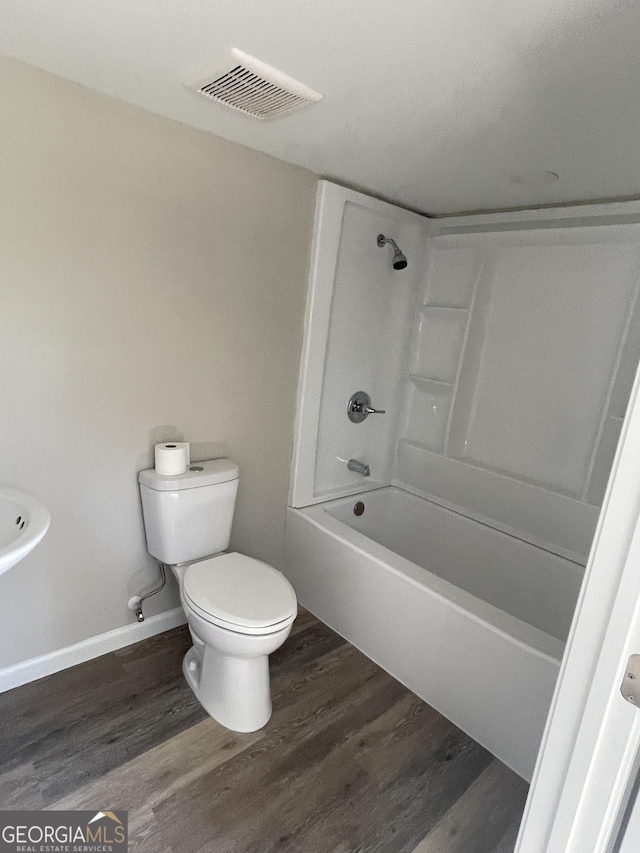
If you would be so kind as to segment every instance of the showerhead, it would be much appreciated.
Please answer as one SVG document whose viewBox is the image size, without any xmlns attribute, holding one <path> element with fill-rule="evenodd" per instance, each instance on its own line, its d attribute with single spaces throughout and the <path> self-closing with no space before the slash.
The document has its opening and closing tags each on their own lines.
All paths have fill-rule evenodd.
<svg viewBox="0 0 640 853">
<path fill-rule="evenodd" d="M 401 270 L 406 268 L 408 264 L 407 260 L 404 254 L 399 250 L 397 250 L 394 255 L 392 265 L 395 270 Z"/>
<path fill-rule="evenodd" d="M 406 268 L 408 264 L 406 257 L 399 248 L 396 242 L 391 238 L 386 237 L 382 234 L 379 234 L 377 238 L 377 246 L 382 247 L 386 244 L 390 244 L 394 250 L 394 254 L 392 264 L 394 270 L 401 270 Z"/>
</svg>

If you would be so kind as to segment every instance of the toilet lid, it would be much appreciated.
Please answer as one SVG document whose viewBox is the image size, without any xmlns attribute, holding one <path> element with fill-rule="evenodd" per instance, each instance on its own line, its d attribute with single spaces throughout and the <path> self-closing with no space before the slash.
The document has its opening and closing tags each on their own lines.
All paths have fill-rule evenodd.
<svg viewBox="0 0 640 853">
<path fill-rule="evenodd" d="M 195 563 L 189 566 L 185 573 L 183 583 L 183 595 L 199 610 L 232 625 L 249 628 L 262 628 L 282 622 L 296 615 L 297 601 L 294 589 L 286 578 L 270 565 L 237 553 L 229 553 Z"/>
</svg>

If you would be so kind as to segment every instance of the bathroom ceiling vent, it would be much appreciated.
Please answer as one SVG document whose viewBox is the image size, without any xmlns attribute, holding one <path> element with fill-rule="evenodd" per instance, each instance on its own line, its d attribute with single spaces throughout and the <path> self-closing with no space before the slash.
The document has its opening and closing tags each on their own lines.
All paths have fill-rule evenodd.
<svg viewBox="0 0 640 853">
<path fill-rule="evenodd" d="M 201 71 L 184 81 L 187 87 L 210 99 L 262 121 L 280 118 L 321 99 L 322 95 L 316 92 L 280 71 L 234 48 L 225 67 L 214 72 Z"/>
</svg>

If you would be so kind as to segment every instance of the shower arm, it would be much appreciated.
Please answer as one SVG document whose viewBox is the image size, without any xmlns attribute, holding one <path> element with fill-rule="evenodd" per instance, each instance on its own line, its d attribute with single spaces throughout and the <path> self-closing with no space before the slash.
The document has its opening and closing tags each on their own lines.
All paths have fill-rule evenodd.
<svg viewBox="0 0 640 853">
<path fill-rule="evenodd" d="M 379 234 L 377 238 L 377 244 L 380 248 L 387 244 L 392 246 L 395 252 L 400 252 L 398 245 L 394 239 L 387 237 L 383 234 Z"/>
</svg>

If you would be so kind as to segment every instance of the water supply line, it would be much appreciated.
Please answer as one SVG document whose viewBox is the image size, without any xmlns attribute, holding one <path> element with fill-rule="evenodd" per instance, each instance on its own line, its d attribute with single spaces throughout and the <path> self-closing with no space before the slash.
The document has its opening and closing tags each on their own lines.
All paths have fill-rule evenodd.
<svg viewBox="0 0 640 853">
<path fill-rule="evenodd" d="M 134 612 L 138 622 L 143 622 L 145 617 L 144 616 L 142 608 L 142 603 L 147 599 L 161 591 L 165 585 L 166 581 L 166 566 L 158 560 L 158 566 L 160 570 L 161 580 L 158 586 L 146 593 L 139 595 L 135 595 L 130 598 L 127 607 Z"/>
</svg>

